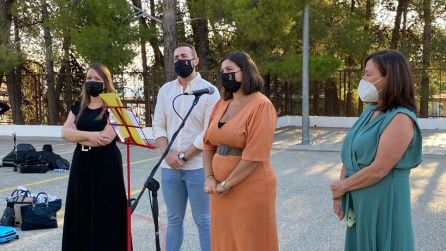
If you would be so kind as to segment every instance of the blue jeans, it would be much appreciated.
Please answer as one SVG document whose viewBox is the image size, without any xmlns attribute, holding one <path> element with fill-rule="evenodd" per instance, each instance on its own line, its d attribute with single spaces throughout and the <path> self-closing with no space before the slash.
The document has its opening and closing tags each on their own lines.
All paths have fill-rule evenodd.
<svg viewBox="0 0 446 251">
<path fill-rule="evenodd" d="M 166 251 L 176 251 L 180 250 L 183 240 L 184 233 L 183 224 L 187 202 L 187 198 L 189 197 L 193 218 L 198 229 L 200 245 L 202 251 L 210 251 L 210 224 L 209 195 L 204 192 L 204 169 L 188 170 L 184 170 L 161 168 L 161 186 L 167 209 L 167 215 L 168 221 L 166 239 Z"/>
</svg>

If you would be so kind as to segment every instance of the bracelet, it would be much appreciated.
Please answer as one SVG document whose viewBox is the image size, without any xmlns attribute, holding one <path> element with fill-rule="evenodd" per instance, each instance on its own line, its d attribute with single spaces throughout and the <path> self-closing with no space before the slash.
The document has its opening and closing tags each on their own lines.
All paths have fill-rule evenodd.
<svg viewBox="0 0 446 251">
<path fill-rule="evenodd" d="M 213 177 L 215 176 L 213 175 L 206 175 L 206 178 Z"/>
<path fill-rule="evenodd" d="M 225 192 L 230 190 L 230 188 L 227 188 L 226 185 L 226 180 L 225 180 L 220 183 L 220 184 L 223 189 Z"/>
</svg>

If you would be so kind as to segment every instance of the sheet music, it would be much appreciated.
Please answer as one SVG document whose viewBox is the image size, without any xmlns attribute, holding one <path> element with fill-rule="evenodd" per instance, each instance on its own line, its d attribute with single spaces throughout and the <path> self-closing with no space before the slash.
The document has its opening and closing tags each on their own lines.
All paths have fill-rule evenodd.
<svg viewBox="0 0 446 251">
<path fill-rule="evenodd" d="M 109 107 L 109 120 L 113 127 L 120 141 L 121 142 L 125 142 L 129 138 L 133 139 L 134 143 L 144 145 L 148 145 L 145 141 L 146 138 L 138 121 L 135 115 L 130 111 L 124 107 L 121 101 L 118 96 L 114 93 L 104 93 L 99 95 Z"/>
</svg>

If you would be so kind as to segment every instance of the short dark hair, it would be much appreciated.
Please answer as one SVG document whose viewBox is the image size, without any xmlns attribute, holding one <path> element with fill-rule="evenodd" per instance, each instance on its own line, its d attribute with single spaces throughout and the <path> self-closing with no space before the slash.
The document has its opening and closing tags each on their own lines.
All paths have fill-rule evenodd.
<svg viewBox="0 0 446 251">
<path fill-rule="evenodd" d="M 195 58 L 197 57 L 197 53 L 193 45 L 186 43 L 180 43 L 176 45 L 174 49 L 174 52 L 177 48 L 182 47 L 186 47 L 190 48 L 192 52 L 192 56 Z"/>
<path fill-rule="evenodd" d="M 235 51 L 225 56 L 220 62 L 221 63 L 226 60 L 229 60 L 235 63 L 242 70 L 243 76 L 241 87 L 243 94 L 246 95 L 256 92 L 260 91 L 263 87 L 264 83 L 264 80 L 260 74 L 257 67 L 255 63 L 250 56 L 246 52 L 240 51 Z M 233 97 L 232 93 L 225 91 L 223 96 L 225 101 Z"/>
<path fill-rule="evenodd" d="M 416 105 L 413 74 L 410 66 L 406 58 L 401 52 L 395 50 L 388 49 L 375 52 L 366 57 L 364 61 L 364 67 L 369 60 L 371 59 L 381 74 L 387 80 L 383 90 L 380 94 L 381 102 L 376 109 L 385 112 L 388 110 L 399 107 L 405 107 L 416 113 Z"/>
</svg>

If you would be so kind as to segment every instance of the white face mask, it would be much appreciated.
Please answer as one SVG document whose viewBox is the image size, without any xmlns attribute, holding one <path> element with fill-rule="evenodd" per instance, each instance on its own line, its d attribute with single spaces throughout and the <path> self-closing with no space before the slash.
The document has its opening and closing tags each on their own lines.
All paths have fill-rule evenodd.
<svg viewBox="0 0 446 251">
<path fill-rule="evenodd" d="M 379 98 L 379 92 L 382 90 L 378 91 L 376 88 L 374 84 L 381 80 L 383 78 L 381 78 L 379 79 L 373 83 L 371 83 L 363 79 L 359 82 L 358 88 L 357 90 L 361 100 L 364 102 L 377 102 Z"/>
</svg>

